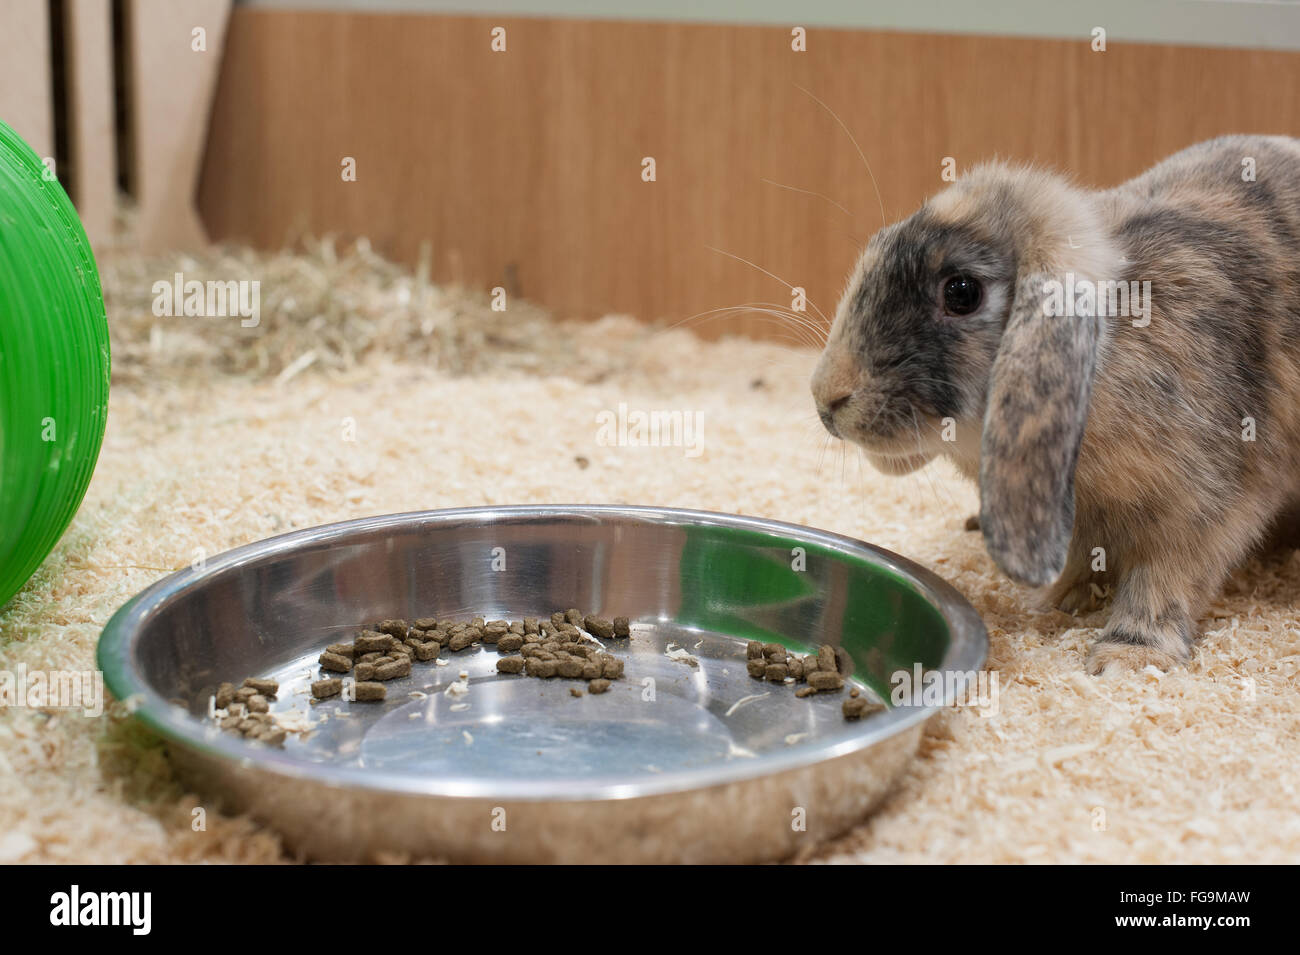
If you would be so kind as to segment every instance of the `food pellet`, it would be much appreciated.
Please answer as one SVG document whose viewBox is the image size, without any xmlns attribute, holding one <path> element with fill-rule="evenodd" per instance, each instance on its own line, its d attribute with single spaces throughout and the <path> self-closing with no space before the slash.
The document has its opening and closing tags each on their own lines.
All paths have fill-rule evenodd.
<svg viewBox="0 0 1300 955">
<path fill-rule="evenodd" d="M 595 617 L 591 615 L 587 615 L 584 619 L 585 629 L 594 636 L 600 639 L 605 640 L 612 639 L 614 635 L 614 629 L 612 621 L 604 618 Z"/>
<path fill-rule="evenodd" d="M 834 650 L 828 645 L 822 645 L 818 650 L 817 658 L 818 664 L 817 669 L 823 671 L 828 671 L 832 673 L 838 672 L 838 668 L 836 656 Z"/>
<path fill-rule="evenodd" d="M 858 697 L 851 697 L 843 702 L 842 713 L 845 719 L 856 720 L 870 713 L 880 711 L 886 708 L 881 704 L 872 702 L 860 696 Z"/>
<path fill-rule="evenodd" d="M 805 686 L 795 690 L 795 697 L 802 698 L 815 694 L 817 690 L 810 686 Z"/>
<path fill-rule="evenodd" d="M 555 661 L 551 660 L 545 660 L 538 657 L 533 657 L 528 659 L 526 666 L 526 671 L 528 675 L 542 678 L 550 678 L 555 676 L 557 671 L 557 665 Z"/>
<path fill-rule="evenodd" d="M 588 689 L 591 694 L 601 694 L 606 692 L 610 689 L 611 683 L 610 679 L 600 678 L 591 681 L 588 685 Z"/>
<path fill-rule="evenodd" d="M 216 692 L 214 700 L 214 705 L 216 709 L 226 709 L 234 699 L 235 687 L 229 682 L 220 684 Z"/>
<path fill-rule="evenodd" d="M 749 641 L 747 645 L 747 659 L 752 660 L 760 660 L 765 657 L 764 650 L 764 645 L 759 641 Z"/>
<path fill-rule="evenodd" d="M 375 630 L 380 633 L 388 634 L 398 638 L 405 638 L 407 631 L 409 628 L 407 622 L 403 620 L 385 620 L 376 625 Z"/>
<path fill-rule="evenodd" d="M 584 696 L 583 691 L 575 687 L 570 689 L 570 695 L 574 697 L 580 697 Z"/>
<path fill-rule="evenodd" d="M 438 621 L 434 618 L 417 618 L 412 622 L 412 626 L 416 629 L 427 631 L 436 629 L 438 625 Z"/>
<path fill-rule="evenodd" d="M 571 608 L 563 613 L 563 620 L 575 627 L 580 627 L 583 623 L 584 617 L 582 613 L 575 608 Z"/>
<path fill-rule="evenodd" d="M 415 649 L 416 659 L 422 662 L 426 662 L 437 659 L 441 646 L 435 641 L 431 641 L 423 644 Z"/>
<path fill-rule="evenodd" d="M 380 681 L 387 681 L 410 675 L 411 670 L 410 661 L 403 659 L 384 664 L 375 668 L 374 679 Z"/>
<path fill-rule="evenodd" d="M 525 617 L 523 621 L 523 630 L 524 634 L 538 634 L 540 631 L 539 626 L 539 622 L 537 618 L 529 618 Z"/>
<path fill-rule="evenodd" d="M 630 636 L 630 622 L 628 617 L 615 617 L 613 621 L 614 636 L 624 638 Z"/>
<path fill-rule="evenodd" d="M 518 650 L 523 646 L 524 638 L 522 635 L 511 634 L 503 637 L 497 642 L 498 653 L 512 653 Z"/>
<path fill-rule="evenodd" d="M 265 713 L 269 711 L 269 704 L 266 698 L 260 694 L 255 694 L 246 701 L 246 705 L 251 713 Z"/>
<path fill-rule="evenodd" d="M 583 670 L 583 663 L 575 659 L 570 658 L 559 661 L 557 668 L 558 675 L 565 678 L 576 678 L 581 677 Z"/>
<path fill-rule="evenodd" d="M 338 672 L 346 672 L 352 669 L 353 663 L 350 658 L 335 653 L 325 652 L 320 655 L 318 662 L 323 669 Z"/>
<path fill-rule="evenodd" d="M 327 678 L 312 682 L 311 687 L 311 692 L 313 697 L 319 699 L 325 699 L 338 695 L 342 687 L 342 680 L 338 678 Z"/>
<path fill-rule="evenodd" d="M 382 682 L 356 682 L 353 687 L 355 700 L 367 702 L 383 701 L 386 697 L 386 688 Z"/>
<path fill-rule="evenodd" d="M 257 691 L 249 687 L 241 687 L 234 692 L 234 700 L 246 703 L 251 697 L 257 695 Z"/>
<path fill-rule="evenodd" d="M 364 631 L 356 638 L 355 647 L 356 652 L 362 654 L 375 651 L 384 652 L 390 649 L 394 645 L 393 637 L 389 634 L 372 631 Z"/>
<path fill-rule="evenodd" d="M 355 650 L 353 644 L 344 644 L 337 643 L 328 645 L 325 652 L 337 654 L 351 659 L 354 655 Z"/>
<path fill-rule="evenodd" d="M 525 665 L 525 658 L 521 656 L 507 656 L 498 660 L 496 667 L 498 672 L 514 674 L 521 673 Z"/>
<path fill-rule="evenodd" d="M 747 669 L 750 676 L 756 678 L 764 678 L 767 665 L 766 659 L 761 657 L 759 658 L 751 659 L 747 661 Z"/>
<path fill-rule="evenodd" d="M 476 628 L 467 628 L 454 634 L 448 642 L 448 646 L 451 651 L 458 651 L 464 649 L 480 639 L 482 633 Z"/>
<path fill-rule="evenodd" d="M 783 682 L 789 674 L 788 667 L 783 663 L 769 663 L 765 668 L 764 677 L 771 682 Z"/>
<path fill-rule="evenodd" d="M 363 663 L 357 663 L 355 671 L 355 679 L 361 681 L 367 681 L 372 679 L 377 668 L 377 664 L 373 662 L 367 662 Z"/>
<path fill-rule="evenodd" d="M 843 679 L 837 672 L 820 670 L 810 674 L 807 678 L 808 685 L 816 691 L 829 691 L 842 689 Z"/>
</svg>

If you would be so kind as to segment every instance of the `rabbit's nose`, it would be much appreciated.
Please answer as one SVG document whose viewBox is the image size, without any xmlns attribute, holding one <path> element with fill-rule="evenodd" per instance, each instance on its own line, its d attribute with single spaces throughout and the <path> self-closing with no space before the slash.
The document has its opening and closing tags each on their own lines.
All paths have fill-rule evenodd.
<svg viewBox="0 0 1300 955">
<path fill-rule="evenodd" d="M 852 396 L 852 391 L 834 397 L 823 403 L 818 400 L 818 413 L 823 424 L 830 433 L 836 437 L 841 437 L 834 423 L 834 416 L 837 410 L 845 405 Z"/>
<path fill-rule="evenodd" d="M 828 348 L 822 355 L 811 381 L 811 389 L 820 419 L 831 434 L 841 437 L 834 423 L 835 413 L 844 406 L 853 395 L 858 382 L 855 363 L 851 356 L 840 348 Z"/>
</svg>

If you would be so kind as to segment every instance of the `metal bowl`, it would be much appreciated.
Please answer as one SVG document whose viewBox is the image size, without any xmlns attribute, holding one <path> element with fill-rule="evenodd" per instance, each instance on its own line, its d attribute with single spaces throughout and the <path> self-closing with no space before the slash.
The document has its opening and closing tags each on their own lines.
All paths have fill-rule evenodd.
<svg viewBox="0 0 1300 955">
<path fill-rule="evenodd" d="M 852 685 L 888 704 L 892 674 L 915 668 L 973 674 L 988 650 L 985 629 L 969 603 L 936 575 L 890 552 L 839 535 L 751 517 L 659 508 L 543 506 L 457 509 L 384 516 L 307 529 L 242 547 L 161 580 L 123 606 L 104 628 L 97 655 L 109 689 L 164 739 L 181 776 L 226 809 L 249 812 L 281 833 L 290 848 L 306 859 L 363 862 L 386 852 L 480 862 L 748 862 L 783 858 L 844 831 L 865 817 L 913 754 L 934 705 L 896 705 L 854 723 L 842 717 L 843 692 L 796 699 L 793 686 L 756 681 L 746 673 L 746 641 L 778 642 L 805 653 L 826 642 L 852 657 Z M 491 646 L 443 654 L 450 664 L 416 663 L 409 677 L 389 683 L 386 703 L 308 702 L 317 656 L 327 643 L 349 640 L 360 625 L 391 617 L 543 617 L 569 607 L 633 620 L 632 638 L 610 649 L 626 659 L 626 674 L 605 695 L 570 695 L 582 682 L 497 674 Z M 318 725 L 277 749 L 220 730 L 205 717 L 218 682 L 273 677 L 282 683 L 272 712 L 304 714 Z M 470 694 L 455 698 L 444 691 L 462 669 L 469 673 Z"/>
</svg>

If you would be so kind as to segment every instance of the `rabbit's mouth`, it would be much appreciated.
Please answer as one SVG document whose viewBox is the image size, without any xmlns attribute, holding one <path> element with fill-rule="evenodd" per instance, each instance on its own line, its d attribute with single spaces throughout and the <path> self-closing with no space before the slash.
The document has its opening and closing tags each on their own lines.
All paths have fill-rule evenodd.
<svg viewBox="0 0 1300 955">
<path fill-rule="evenodd" d="M 890 476 L 898 476 L 907 474 L 917 470 L 927 464 L 936 457 L 936 452 L 926 451 L 907 454 L 886 454 L 864 449 L 867 456 L 872 465 L 879 471 Z"/>
</svg>

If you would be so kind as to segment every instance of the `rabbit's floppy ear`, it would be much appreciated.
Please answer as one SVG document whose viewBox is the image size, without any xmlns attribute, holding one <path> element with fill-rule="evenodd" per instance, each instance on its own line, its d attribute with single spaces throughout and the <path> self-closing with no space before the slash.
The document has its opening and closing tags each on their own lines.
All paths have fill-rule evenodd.
<svg viewBox="0 0 1300 955">
<path fill-rule="evenodd" d="M 1065 567 L 1074 521 L 1074 475 L 1085 427 L 1102 329 L 1098 316 L 1062 315 L 1048 305 L 1054 291 L 1067 287 L 1067 277 L 1062 270 L 1035 268 L 1020 276 L 992 371 L 982 434 L 980 463 L 981 525 L 988 552 L 998 566 L 1013 579 L 1036 586 L 1052 582 Z M 1052 304 L 1061 302 L 1059 291 Z"/>
</svg>

